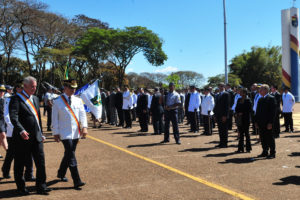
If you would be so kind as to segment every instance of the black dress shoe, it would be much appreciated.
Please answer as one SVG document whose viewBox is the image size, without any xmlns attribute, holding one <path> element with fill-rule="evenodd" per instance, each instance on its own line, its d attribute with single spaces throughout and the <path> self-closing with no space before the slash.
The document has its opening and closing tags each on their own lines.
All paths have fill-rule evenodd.
<svg viewBox="0 0 300 200">
<path fill-rule="evenodd" d="M 85 185 L 85 182 L 80 182 L 75 184 L 74 185 L 75 190 L 76 189 L 81 187 Z"/>
<path fill-rule="evenodd" d="M 18 189 L 17 192 L 19 195 L 24 196 L 29 195 L 30 194 L 28 190 L 25 188 L 23 189 Z"/>
<path fill-rule="evenodd" d="M 181 145 L 181 141 L 176 141 L 176 144 Z"/>
<path fill-rule="evenodd" d="M 40 190 L 41 189 L 37 190 L 37 194 L 44 195 L 49 195 L 49 191 L 45 190 L 47 189 Z"/>
<path fill-rule="evenodd" d="M 169 140 L 164 140 L 159 143 L 169 143 Z"/>
<path fill-rule="evenodd" d="M 244 151 L 242 150 L 239 150 L 235 151 L 235 153 L 244 153 Z"/>
<path fill-rule="evenodd" d="M 6 179 L 10 179 L 12 177 L 8 174 L 3 174 L 3 178 Z"/>
<path fill-rule="evenodd" d="M 265 152 L 262 153 L 256 157 L 267 157 L 268 155 L 268 153 L 263 153 Z"/>
<path fill-rule="evenodd" d="M 28 182 L 32 182 L 36 181 L 36 178 L 33 176 L 29 177 L 25 177 L 25 181 Z"/>
<path fill-rule="evenodd" d="M 68 182 L 68 179 L 65 177 L 57 177 L 59 178 L 61 182 Z"/>
<path fill-rule="evenodd" d="M 271 154 L 267 156 L 267 159 L 273 159 L 277 156 L 275 154 Z"/>
</svg>

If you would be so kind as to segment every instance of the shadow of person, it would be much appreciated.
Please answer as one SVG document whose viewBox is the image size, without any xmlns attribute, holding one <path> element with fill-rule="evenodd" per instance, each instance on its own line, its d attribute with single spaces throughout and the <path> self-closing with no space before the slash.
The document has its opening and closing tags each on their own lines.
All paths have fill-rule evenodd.
<svg viewBox="0 0 300 200">
<path fill-rule="evenodd" d="M 248 158 L 236 158 L 228 159 L 222 162 L 218 162 L 221 164 L 226 164 L 230 163 L 237 164 L 244 164 L 251 163 L 257 160 L 257 159 L 250 157 Z"/>
<path fill-rule="evenodd" d="M 233 155 L 236 155 L 238 153 L 234 152 L 230 152 L 228 153 L 224 153 L 212 154 L 208 154 L 202 157 L 225 157 Z"/>
<path fill-rule="evenodd" d="M 289 155 L 287 156 L 293 157 L 300 156 L 300 152 L 293 152 Z"/>
<path fill-rule="evenodd" d="M 207 148 L 195 148 L 185 149 L 178 152 L 200 152 L 212 150 L 217 148 L 213 147 L 209 147 Z"/>
<path fill-rule="evenodd" d="M 300 135 L 288 135 L 286 136 L 282 137 L 284 138 L 293 138 L 300 137 Z"/>
<path fill-rule="evenodd" d="M 300 185 L 300 176 L 290 176 L 282 178 L 279 180 L 282 182 L 276 182 L 272 184 L 274 185 L 287 185 L 291 184 L 296 185 Z"/>
<path fill-rule="evenodd" d="M 142 144 L 132 145 L 128 145 L 127 148 L 142 147 L 150 147 L 155 146 L 164 145 L 166 144 L 158 143 L 151 143 L 149 144 Z"/>
</svg>

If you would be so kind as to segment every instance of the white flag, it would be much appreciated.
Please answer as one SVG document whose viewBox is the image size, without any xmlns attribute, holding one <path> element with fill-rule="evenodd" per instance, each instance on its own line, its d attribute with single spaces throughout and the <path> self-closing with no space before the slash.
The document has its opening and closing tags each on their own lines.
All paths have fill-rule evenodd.
<svg viewBox="0 0 300 200">
<path fill-rule="evenodd" d="M 100 119 L 102 115 L 102 104 L 100 92 L 98 84 L 98 80 L 97 80 L 92 84 L 84 91 L 80 95 L 85 104 L 90 110 L 95 117 L 96 119 Z"/>
</svg>

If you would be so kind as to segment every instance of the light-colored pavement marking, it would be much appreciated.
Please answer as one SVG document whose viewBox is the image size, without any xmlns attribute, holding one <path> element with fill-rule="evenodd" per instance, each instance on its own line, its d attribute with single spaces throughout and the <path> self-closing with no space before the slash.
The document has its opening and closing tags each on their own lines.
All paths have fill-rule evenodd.
<svg viewBox="0 0 300 200">
<path fill-rule="evenodd" d="M 192 175 L 164 164 L 148 158 L 132 152 L 127 150 L 123 148 L 107 142 L 102 140 L 88 135 L 87 137 L 93 140 L 111 147 L 119 150 L 135 157 L 146 161 L 156 165 L 164 168 L 177 174 L 179 174 L 195 181 L 201 183 L 205 185 L 223 192 L 233 196 L 240 199 L 245 200 L 254 200 L 254 198 L 250 197 L 249 197 L 239 192 L 234 191 L 230 189 L 214 183 L 208 181 L 202 178 L 198 177 Z"/>
</svg>

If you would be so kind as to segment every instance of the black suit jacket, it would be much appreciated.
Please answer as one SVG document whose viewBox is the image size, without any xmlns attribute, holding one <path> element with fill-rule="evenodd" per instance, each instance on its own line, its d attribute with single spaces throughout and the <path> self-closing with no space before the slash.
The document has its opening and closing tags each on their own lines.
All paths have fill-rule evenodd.
<svg viewBox="0 0 300 200">
<path fill-rule="evenodd" d="M 229 112 L 231 107 L 230 106 L 230 96 L 228 92 L 224 91 L 223 93 L 216 96 L 216 101 L 214 109 L 215 116 L 218 118 L 224 117 L 224 116 L 228 118 L 229 116 Z"/>
<path fill-rule="evenodd" d="M 6 132 L 6 127 L 4 117 L 4 100 L 5 102 L 4 98 L 0 98 L 0 132 Z"/>
<path fill-rule="evenodd" d="M 185 107 L 185 111 L 187 114 L 189 105 L 190 97 L 191 93 L 190 92 L 186 95 L 185 101 L 185 105 L 184 105 Z"/>
<path fill-rule="evenodd" d="M 275 98 L 272 96 L 268 94 L 264 97 L 261 97 L 258 102 L 256 112 L 255 118 L 257 123 L 260 128 L 266 128 L 267 124 L 273 124 L 275 118 L 276 108 Z"/>
<path fill-rule="evenodd" d="M 145 94 L 140 94 L 138 97 L 137 102 L 137 106 L 136 111 L 138 114 L 142 114 L 143 112 L 143 110 L 148 110 L 148 96 Z"/>
<path fill-rule="evenodd" d="M 164 110 L 163 111 L 163 106 L 161 105 L 159 101 L 160 101 L 161 95 L 162 97 L 161 93 L 155 93 L 152 98 L 150 109 L 151 113 L 152 111 L 152 114 L 156 115 L 154 114 L 162 114 Z"/>
<path fill-rule="evenodd" d="M 12 97 L 9 105 L 9 109 L 10 119 L 14 127 L 13 132 L 13 140 L 16 142 L 24 142 L 26 141 L 22 138 L 20 133 L 24 130 L 29 133 L 29 141 L 35 141 L 42 142 L 42 127 L 40 111 L 38 98 L 35 96 L 33 96 L 33 103 L 38 113 L 39 119 L 39 123 L 41 130 L 40 130 L 37 122 L 34 115 L 28 107 L 21 98 L 17 95 L 16 95 Z"/>
<path fill-rule="evenodd" d="M 279 92 L 275 92 L 274 94 L 270 93 L 270 95 L 274 97 L 275 99 L 277 111 L 280 111 L 281 100 L 281 96 Z"/>
<path fill-rule="evenodd" d="M 121 92 L 117 92 L 115 96 L 115 107 L 118 109 L 122 109 L 123 103 L 123 93 Z"/>
</svg>

